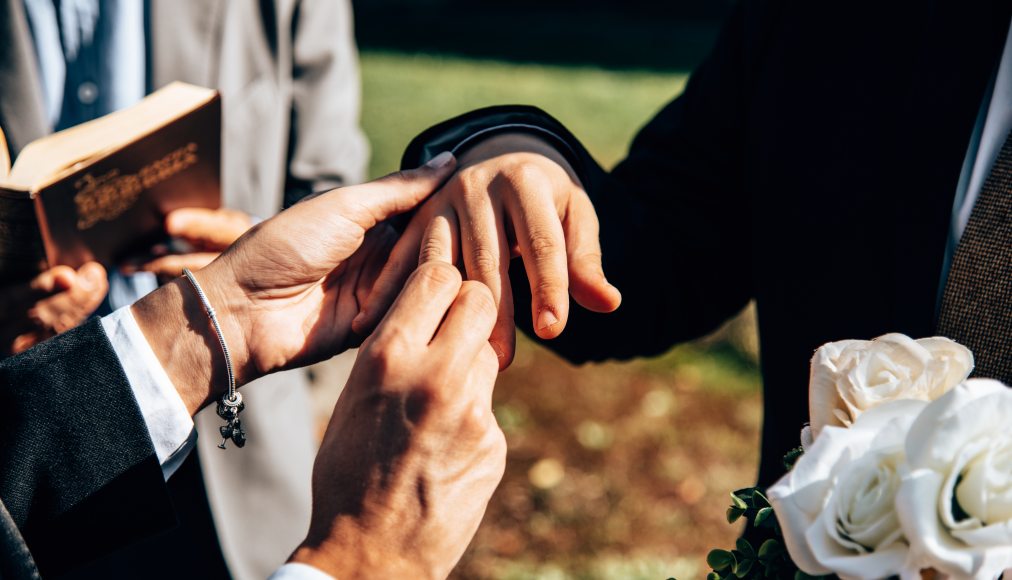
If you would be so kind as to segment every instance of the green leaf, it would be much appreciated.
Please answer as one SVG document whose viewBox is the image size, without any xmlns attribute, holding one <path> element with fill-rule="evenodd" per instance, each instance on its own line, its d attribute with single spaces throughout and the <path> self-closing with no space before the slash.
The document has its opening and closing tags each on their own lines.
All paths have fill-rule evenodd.
<svg viewBox="0 0 1012 580">
<path fill-rule="evenodd" d="M 727 509 L 726 516 L 729 524 L 733 524 L 746 513 L 746 510 L 732 506 Z"/>
<path fill-rule="evenodd" d="M 743 538 L 739 538 L 736 542 L 736 549 L 746 558 L 754 558 L 756 554 L 755 550 L 751 544 L 747 539 Z"/>
<path fill-rule="evenodd" d="M 736 564 L 734 571 L 735 576 L 739 578 L 745 578 L 749 573 L 755 564 L 755 560 L 751 559 L 744 559 Z"/>
<path fill-rule="evenodd" d="M 786 470 L 790 471 L 798 460 L 804 453 L 804 449 L 801 447 L 797 447 L 788 452 L 783 459 L 783 464 Z"/>
<path fill-rule="evenodd" d="M 742 510 L 746 510 L 749 506 L 747 502 L 743 499 L 734 493 L 732 493 L 731 496 L 733 504 L 732 506 Z"/>
<path fill-rule="evenodd" d="M 716 572 L 724 572 L 732 568 L 737 563 L 734 556 L 730 551 L 719 549 L 714 549 L 708 553 L 706 560 L 707 564 Z"/>
<path fill-rule="evenodd" d="M 754 519 L 754 526 L 759 527 L 774 513 L 772 507 L 764 507 L 758 511 Z"/>
<path fill-rule="evenodd" d="M 706 576 L 706 580 L 721 580 L 721 575 L 716 572 L 711 572 Z"/>
<path fill-rule="evenodd" d="M 760 560 L 768 560 L 777 556 L 782 552 L 782 547 L 779 541 L 771 538 L 766 540 L 760 547 L 758 551 L 758 556 Z"/>
<path fill-rule="evenodd" d="M 770 501 L 767 498 L 758 488 L 753 491 L 753 504 L 757 507 L 770 507 L 771 505 Z"/>
</svg>

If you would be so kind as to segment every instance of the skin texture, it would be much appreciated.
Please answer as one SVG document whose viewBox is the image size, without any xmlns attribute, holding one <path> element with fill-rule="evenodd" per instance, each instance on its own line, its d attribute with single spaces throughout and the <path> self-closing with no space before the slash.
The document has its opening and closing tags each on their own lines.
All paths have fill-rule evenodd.
<svg viewBox="0 0 1012 580">
<path fill-rule="evenodd" d="M 66 266 L 58 266 L 43 272 L 27 283 L 0 287 L 0 303 L 3 307 L 0 311 L 0 356 L 8 356 L 23 351 L 55 335 L 74 328 L 86 319 L 101 303 L 108 290 L 108 284 L 105 270 L 99 263 L 88 262 L 76 270 Z"/>
<path fill-rule="evenodd" d="M 253 225 L 252 220 L 249 215 L 241 211 L 230 209 L 183 208 L 170 212 L 165 218 L 165 228 L 168 235 L 188 245 L 194 251 L 185 253 L 161 255 L 138 266 L 139 270 L 155 273 L 162 281 L 180 276 L 184 267 L 193 270 L 202 268 L 214 260 L 221 252 L 232 244 Z M 157 253 L 165 253 L 165 248 L 156 248 Z"/>
<path fill-rule="evenodd" d="M 487 340 L 496 320 L 496 306 L 487 287 L 477 282 L 462 282 L 456 267 L 434 261 L 417 269 L 376 332 L 364 343 L 348 383 L 335 409 L 314 468 L 314 509 L 308 537 L 292 556 L 292 561 L 313 565 L 341 579 L 386 577 L 445 578 L 456 564 L 477 529 L 492 494 L 504 474 L 506 441 L 491 411 L 491 398 L 499 363 Z"/>
<path fill-rule="evenodd" d="M 538 337 L 552 339 L 562 332 L 568 319 L 570 294 L 584 308 L 597 312 L 613 312 L 621 302 L 620 292 L 606 281 L 601 264 L 601 251 L 598 238 L 599 225 L 593 206 L 568 163 L 554 148 L 538 138 L 523 134 L 506 134 L 490 138 L 467 151 L 456 174 L 417 212 L 396 245 L 364 309 L 352 325 L 358 333 L 368 332 L 385 312 L 405 280 L 418 264 L 435 260 L 450 261 L 463 269 L 468 279 L 482 282 L 490 288 L 498 306 L 498 317 L 491 341 L 503 369 L 511 362 L 516 347 L 512 292 L 508 276 L 509 262 L 514 256 L 523 258 L 533 298 L 531 316 Z"/>
<path fill-rule="evenodd" d="M 363 347 L 325 435 L 313 474 L 314 505 L 308 537 L 292 556 L 292 561 L 307 563 L 343 579 L 385 577 L 444 578 L 464 552 L 504 471 L 505 440 L 491 411 L 491 395 L 499 364 L 488 340 L 497 316 L 491 292 L 479 282 L 462 282 L 458 269 L 436 260 L 419 268 Z M 397 174 L 369 184 L 333 191 L 303 202 L 256 226 L 196 275 L 220 317 L 240 385 L 277 370 L 307 364 L 332 356 L 362 341 L 350 328 L 392 245 L 393 234 L 382 221 L 416 206 L 443 183 L 455 166 L 451 155 L 433 160 L 439 165 Z M 216 399 L 224 389 L 223 360 L 203 309 L 185 280 L 176 280 L 131 307 L 139 326 L 192 414 Z"/>
<path fill-rule="evenodd" d="M 0 287 L 0 301 L 5 307 L 0 314 L 0 356 L 8 356 L 25 350 L 44 340 L 78 326 L 98 308 L 108 291 L 108 282 L 105 269 L 99 263 L 89 262 L 76 270 L 66 266 L 57 266 L 41 273 L 28 283 Z M 240 210 L 187 208 L 173 211 L 166 216 L 166 231 L 171 236 L 193 248 L 193 252 L 182 254 L 168 254 L 165 247 L 155 248 L 155 252 L 162 255 L 139 265 L 127 265 L 122 268 L 127 273 L 138 270 L 153 272 L 164 282 L 180 275 L 184 267 L 196 270 L 208 264 L 252 226 L 252 219 Z"/>
</svg>

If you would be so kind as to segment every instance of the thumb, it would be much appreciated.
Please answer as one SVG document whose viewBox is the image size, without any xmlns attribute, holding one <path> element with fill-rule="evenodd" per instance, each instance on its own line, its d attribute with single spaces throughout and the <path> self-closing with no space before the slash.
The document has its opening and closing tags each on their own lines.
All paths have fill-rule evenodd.
<svg viewBox="0 0 1012 580">
<path fill-rule="evenodd" d="M 448 151 L 439 154 L 422 166 L 412 170 L 402 170 L 365 184 L 338 189 L 319 198 L 322 211 L 334 211 L 353 221 L 366 230 L 395 215 L 411 210 L 437 190 L 456 168 L 456 160 L 452 153 Z"/>
</svg>

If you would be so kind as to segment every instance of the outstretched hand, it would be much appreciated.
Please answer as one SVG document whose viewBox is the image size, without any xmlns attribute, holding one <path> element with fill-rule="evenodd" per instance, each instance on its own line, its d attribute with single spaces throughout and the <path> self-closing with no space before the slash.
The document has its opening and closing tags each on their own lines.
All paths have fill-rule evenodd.
<svg viewBox="0 0 1012 580">
<path fill-rule="evenodd" d="M 241 385 L 267 373 L 321 361 L 359 343 L 362 339 L 351 331 L 351 322 L 362 306 L 395 236 L 384 220 L 415 207 L 442 184 L 456 166 L 452 155 L 445 154 L 419 169 L 397 173 L 367 184 L 333 190 L 300 203 L 253 228 L 205 268 L 194 273 L 217 312 L 232 353 L 237 382 Z M 196 411 L 219 393 L 225 386 L 223 360 L 200 304 L 186 281 L 178 279 L 132 306 L 137 322 L 191 411 Z"/>
<path fill-rule="evenodd" d="M 522 256 L 532 292 L 532 322 L 539 338 L 556 338 L 564 329 L 568 318 L 570 293 L 579 305 L 596 312 L 612 312 L 620 305 L 621 293 L 606 280 L 602 267 L 598 220 L 592 204 L 565 159 L 547 143 L 529 135 L 509 134 L 491 138 L 471 149 L 461 160 L 461 168 L 416 214 L 397 243 L 360 316 L 352 324 L 357 333 L 366 333 L 377 323 L 392 302 L 409 274 L 421 263 L 435 260 L 452 262 L 463 268 L 468 279 L 482 282 L 490 288 L 498 306 L 498 317 L 491 341 L 503 369 L 511 362 L 515 347 L 513 300 L 508 273 L 511 257 Z"/>
</svg>

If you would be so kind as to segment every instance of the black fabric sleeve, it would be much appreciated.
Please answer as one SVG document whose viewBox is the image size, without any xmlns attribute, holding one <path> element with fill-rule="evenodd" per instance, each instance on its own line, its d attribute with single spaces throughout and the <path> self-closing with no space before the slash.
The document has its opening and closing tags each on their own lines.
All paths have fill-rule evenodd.
<svg viewBox="0 0 1012 580">
<path fill-rule="evenodd" d="M 559 121 L 537 108 L 505 105 L 471 112 L 426 130 L 407 147 L 402 166 L 413 168 L 444 149 L 460 153 L 470 145 L 497 133 L 518 131 L 537 135 L 549 141 L 569 160 L 594 203 L 601 225 L 601 242 L 606 276 L 623 294 L 623 304 L 615 314 L 594 314 L 574 304 L 563 336 L 544 344 L 574 362 L 659 354 L 677 342 L 702 335 L 739 311 L 753 295 L 750 265 L 750 203 L 743 186 L 743 142 L 749 63 L 756 53 L 745 45 L 756 44 L 745 24 L 762 22 L 749 13 L 759 7 L 739 5 L 728 21 L 712 53 L 694 73 L 682 96 L 670 103 L 639 132 L 625 160 L 608 174 L 581 144 Z M 532 338 L 529 286 L 519 260 L 510 268 L 518 323 Z"/>
<path fill-rule="evenodd" d="M 65 572 L 144 536 L 173 526 L 176 522 L 147 427 L 120 363 L 98 318 L 19 355 L 0 362 L 0 498 L 21 531 L 43 576 Z"/>
</svg>

